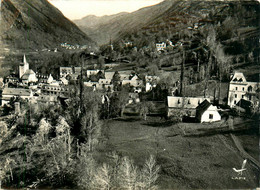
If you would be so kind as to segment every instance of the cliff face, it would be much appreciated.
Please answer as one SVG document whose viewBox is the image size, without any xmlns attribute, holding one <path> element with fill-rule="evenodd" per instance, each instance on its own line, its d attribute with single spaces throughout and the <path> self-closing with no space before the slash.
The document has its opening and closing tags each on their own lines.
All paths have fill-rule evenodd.
<svg viewBox="0 0 260 190">
<path fill-rule="evenodd" d="M 46 0 L 1 0 L 1 32 L 0 34 L 1 40 L 12 48 L 19 49 L 33 49 L 53 47 L 57 47 L 60 43 L 65 42 L 73 44 L 78 44 L 82 45 L 85 44 L 95 46 L 95 43 L 73 23 L 69 20 L 57 9 L 53 6 Z"/>
</svg>

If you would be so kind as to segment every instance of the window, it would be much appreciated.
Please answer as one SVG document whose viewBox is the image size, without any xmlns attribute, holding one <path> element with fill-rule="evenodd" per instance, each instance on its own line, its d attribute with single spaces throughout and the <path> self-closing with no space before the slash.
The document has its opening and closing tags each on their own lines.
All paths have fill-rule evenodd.
<svg viewBox="0 0 260 190">
<path fill-rule="evenodd" d="M 235 98 L 237 98 L 237 94 L 235 94 Z"/>
<path fill-rule="evenodd" d="M 209 119 L 213 119 L 213 114 L 209 114 Z"/>
<path fill-rule="evenodd" d="M 244 87 L 242 89 L 244 92 Z"/>
<path fill-rule="evenodd" d="M 190 101 L 191 100 L 188 100 L 188 104 L 191 104 Z"/>
<path fill-rule="evenodd" d="M 234 104 L 236 104 L 237 103 L 235 99 Z"/>
<path fill-rule="evenodd" d="M 238 90 L 238 87 L 235 87 L 235 90 Z"/>
<path fill-rule="evenodd" d="M 180 99 L 178 99 L 178 104 L 180 104 Z"/>
<path fill-rule="evenodd" d="M 244 95 L 242 95 L 242 99 L 244 99 Z"/>
</svg>

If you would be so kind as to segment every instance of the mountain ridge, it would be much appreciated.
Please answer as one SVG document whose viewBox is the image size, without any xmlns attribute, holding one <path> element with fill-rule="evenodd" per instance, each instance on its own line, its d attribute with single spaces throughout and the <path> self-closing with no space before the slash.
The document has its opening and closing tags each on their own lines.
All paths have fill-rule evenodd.
<svg viewBox="0 0 260 190">
<path fill-rule="evenodd" d="M 16 49 L 29 49 L 50 48 L 57 47 L 60 43 L 65 42 L 76 44 L 90 44 L 95 47 L 95 42 L 91 39 L 77 27 L 74 23 L 69 20 L 56 8 L 47 1 L 45 0 L 1 0 L 1 31 L 0 36 L 2 41 L 6 44 Z"/>
</svg>

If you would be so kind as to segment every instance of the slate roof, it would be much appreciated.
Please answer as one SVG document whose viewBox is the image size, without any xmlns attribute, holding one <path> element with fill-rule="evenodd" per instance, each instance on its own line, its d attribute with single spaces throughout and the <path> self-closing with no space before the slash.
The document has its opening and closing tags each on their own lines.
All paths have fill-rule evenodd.
<svg viewBox="0 0 260 190">
<path fill-rule="evenodd" d="M 23 74 L 22 79 L 24 80 L 28 80 L 30 75 L 35 74 L 35 72 L 31 69 L 29 69 Z"/>
<path fill-rule="evenodd" d="M 212 103 L 208 102 L 208 100 L 204 100 L 202 103 L 197 106 L 196 110 L 198 110 L 198 111 L 203 113 L 205 111 L 212 105 L 210 104 Z"/>
<path fill-rule="evenodd" d="M 168 107 L 171 108 L 179 108 L 192 109 L 196 109 L 196 107 L 206 99 L 209 101 L 209 98 L 199 97 L 179 97 L 173 96 L 169 96 L 167 97 Z"/>
<path fill-rule="evenodd" d="M 2 92 L 2 96 L 6 95 L 19 96 L 30 96 L 31 92 L 30 89 L 16 88 L 4 88 Z"/>
</svg>

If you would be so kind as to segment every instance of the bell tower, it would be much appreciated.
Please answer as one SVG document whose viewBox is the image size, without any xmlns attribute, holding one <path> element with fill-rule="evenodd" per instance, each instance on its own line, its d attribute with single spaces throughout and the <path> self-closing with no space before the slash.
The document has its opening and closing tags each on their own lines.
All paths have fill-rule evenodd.
<svg viewBox="0 0 260 190">
<path fill-rule="evenodd" d="M 24 62 L 20 63 L 19 68 L 19 78 L 21 78 L 26 71 L 29 70 L 29 63 L 27 63 L 26 57 L 24 54 L 23 61 Z"/>
</svg>

